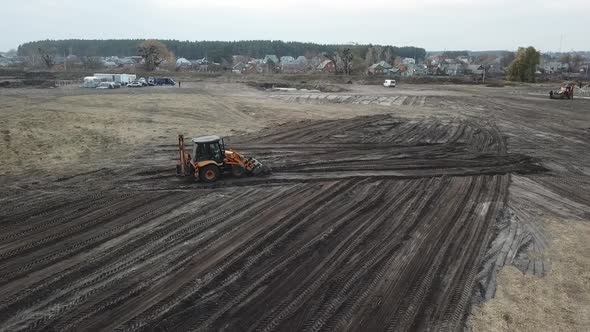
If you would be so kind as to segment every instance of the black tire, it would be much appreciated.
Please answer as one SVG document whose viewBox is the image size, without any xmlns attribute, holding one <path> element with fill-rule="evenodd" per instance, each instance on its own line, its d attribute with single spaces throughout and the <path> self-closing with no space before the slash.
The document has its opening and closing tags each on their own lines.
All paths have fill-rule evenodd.
<svg viewBox="0 0 590 332">
<path fill-rule="evenodd" d="M 220 176 L 220 172 L 219 168 L 215 165 L 210 164 L 199 169 L 199 177 L 201 181 L 209 183 L 214 182 L 218 180 Z"/>
<path fill-rule="evenodd" d="M 239 178 L 244 176 L 245 174 L 245 170 L 242 166 L 238 165 L 233 165 L 231 168 L 231 172 L 234 177 Z"/>
</svg>

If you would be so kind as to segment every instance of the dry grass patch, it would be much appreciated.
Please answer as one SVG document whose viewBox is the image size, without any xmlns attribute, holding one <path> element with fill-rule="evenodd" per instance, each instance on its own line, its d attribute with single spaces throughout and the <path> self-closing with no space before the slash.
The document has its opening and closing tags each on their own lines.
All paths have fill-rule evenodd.
<svg viewBox="0 0 590 332">
<path fill-rule="evenodd" d="M 590 223 L 577 221 L 565 222 L 550 220 L 546 222 L 549 233 L 553 235 L 553 242 L 551 248 L 546 254 L 552 263 L 552 270 L 546 277 L 540 278 L 523 274 L 513 266 L 506 267 L 499 273 L 496 297 L 477 309 L 471 321 L 474 331 L 590 331 Z"/>
</svg>

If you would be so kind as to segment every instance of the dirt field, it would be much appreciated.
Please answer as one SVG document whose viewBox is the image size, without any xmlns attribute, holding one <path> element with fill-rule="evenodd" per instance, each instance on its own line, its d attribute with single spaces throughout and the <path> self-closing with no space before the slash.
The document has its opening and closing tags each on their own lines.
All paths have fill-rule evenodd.
<svg viewBox="0 0 590 332">
<path fill-rule="evenodd" d="M 588 245 L 590 214 L 590 100 L 558 101 L 537 94 L 537 87 L 505 88 L 418 85 L 389 89 L 372 86 L 345 85 L 339 93 L 265 92 L 240 83 L 183 82 L 183 88 L 93 91 L 70 88 L 48 90 L 0 89 L 0 142 L 2 185 L 0 192 L 0 331 L 37 330 L 314 330 L 527 330 L 528 326 L 551 326 L 567 330 L 589 330 Z M 177 133 L 193 136 L 211 133 L 227 136 L 230 147 L 255 157 L 274 168 L 271 176 L 237 179 L 227 176 L 212 187 L 174 177 Z M 565 289 L 557 300 L 550 288 Z M 509 314 L 516 308 L 530 308 L 522 314 Z"/>
</svg>

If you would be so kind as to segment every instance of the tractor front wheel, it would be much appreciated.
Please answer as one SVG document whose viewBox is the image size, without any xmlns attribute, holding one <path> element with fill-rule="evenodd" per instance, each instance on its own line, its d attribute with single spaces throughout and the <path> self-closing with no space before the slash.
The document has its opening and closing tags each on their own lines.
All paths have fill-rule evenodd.
<svg viewBox="0 0 590 332">
<path fill-rule="evenodd" d="M 208 165 L 199 169 L 199 176 L 202 181 L 207 183 L 214 182 L 218 180 L 220 175 L 220 171 L 218 167 L 215 165 Z"/>
<path fill-rule="evenodd" d="M 245 169 L 242 166 L 238 165 L 233 165 L 231 168 L 232 175 L 237 178 L 243 177 L 245 173 Z"/>
</svg>

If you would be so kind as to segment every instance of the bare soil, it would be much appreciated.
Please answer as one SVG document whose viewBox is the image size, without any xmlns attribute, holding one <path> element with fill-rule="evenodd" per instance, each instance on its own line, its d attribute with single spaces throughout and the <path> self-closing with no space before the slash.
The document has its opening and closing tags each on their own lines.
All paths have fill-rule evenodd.
<svg viewBox="0 0 590 332">
<path fill-rule="evenodd" d="M 504 329 L 510 309 L 534 304 L 555 314 L 540 315 L 533 310 L 509 317 L 509 329 L 526 330 L 527 323 L 563 317 L 550 326 L 584 330 L 587 325 L 588 290 L 583 271 L 589 255 L 580 240 L 589 235 L 590 209 L 589 100 L 557 101 L 536 95 L 533 88 L 489 88 L 474 86 L 416 86 L 391 89 L 351 85 L 342 93 L 318 93 L 317 101 L 300 92 L 278 93 L 261 91 L 245 85 L 204 82 L 183 83 L 183 88 L 122 90 L 99 92 L 69 88 L 49 90 L 15 89 L 0 91 L 0 125 L 3 181 L 0 197 L 0 331 L 37 330 L 413 330 Z M 230 146 L 273 167 L 273 175 L 238 179 L 227 176 L 213 186 L 174 177 L 177 133 L 193 136 L 210 133 L 226 135 Z M 555 294 L 527 287 L 532 276 L 550 285 L 557 275 L 569 298 L 552 299 Z M 554 225 L 573 222 L 576 236 Z M 525 279 L 511 276 L 505 265 L 513 266 Z M 582 306 L 570 316 L 570 300 Z M 516 289 L 526 296 L 514 296 Z"/>
</svg>

